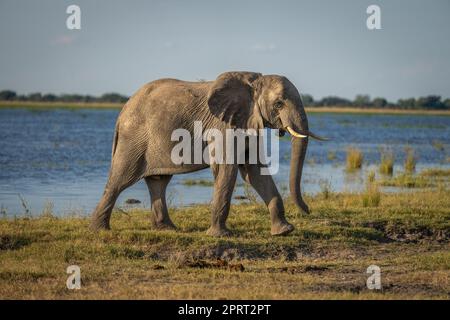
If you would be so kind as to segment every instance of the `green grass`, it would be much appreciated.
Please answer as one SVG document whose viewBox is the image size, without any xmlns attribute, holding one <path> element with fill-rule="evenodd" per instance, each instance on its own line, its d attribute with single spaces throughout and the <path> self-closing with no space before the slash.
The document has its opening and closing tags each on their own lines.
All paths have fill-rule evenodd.
<svg viewBox="0 0 450 320">
<path fill-rule="evenodd" d="M 140 299 L 335 299 L 413 299 L 417 298 L 448 299 L 450 261 L 449 242 L 450 218 L 450 194 L 447 189 L 426 190 L 417 193 L 383 194 L 377 207 L 366 206 L 362 203 L 360 194 L 331 193 L 327 196 L 305 197 L 312 211 L 310 215 L 300 214 L 290 202 L 286 203 L 287 218 L 297 229 L 287 237 L 271 237 L 269 215 L 262 203 L 251 203 L 232 206 L 228 223 L 235 236 L 228 238 L 214 238 L 204 235 L 210 221 L 210 207 L 202 205 L 170 210 L 171 216 L 179 231 L 159 231 L 151 228 L 150 212 L 137 209 L 126 215 L 114 211 L 111 222 L 112 230 L 93 234 L 88 229 L 89 219 L 81 217 L 57 218 L 49 214 L 35 218 L 0 218 L 0 299 L 24 298 L 41 299 L 135 298 Z M 366 288 L 366 268 L 372 264 L 381 266 L 383 291 L 371 291 Z M 73 263 L 81 267 L 82 289 L 73 291 L 66 289 L 66 268 Z"/>
<path fill-rule="evenodd" d="M 449 184 L 450 169 L 434 168 L 430 168 L 424 170 L 419 173 L 415 174 L 413 173 L 403 172 L 393 177 L 381 179 L 378 183 L 383 186 L 397 187 L 406 188 L 418 188 L 435 187 L 439 187 L 441 184 L 445 186 Z"/>
<path fill-rule="evenodd" d="M 431 168 L 430 168 L 422 171 L 420 174 L 421 175 L 425 177 L 450 177 L 450 169 Z"/>
<path fill-rule="evenodd" d="M 416 175 L 407 173 L 402 173 L 398 175 L 389 179 L 384 179 L 380 181 L 381 185 L 386 186 L 396 187 L 411 188 L 422 188 L 434 186 L 434 184 L 432 180 L 420 175 Z"/>
<path fill-rule="evenodd" d="M 358 149 L 353 147 L 351 147 L 347 149 L 346 162 L 346 167 L 347 171 L 354 171 L 362 168 L 363 160 L 363 156 L 362 152 Z"/>
</svg>

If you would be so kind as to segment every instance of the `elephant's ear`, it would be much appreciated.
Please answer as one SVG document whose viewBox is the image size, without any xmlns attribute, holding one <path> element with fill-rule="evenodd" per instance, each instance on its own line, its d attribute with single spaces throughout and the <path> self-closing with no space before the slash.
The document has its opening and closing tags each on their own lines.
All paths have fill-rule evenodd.
<svg viewBox="0 0 450 320">
<path fill-rule="evenodd" d="M 253 98 L 254 94 L 253 83 L 262 75 L 258 73 L 246 72 L 227 72 L 220 75 L 213 83 L 208 95 L 207 103 L 210 109 L 211 113 L 223 121 L 227 122 L 231 127 L 244 129 L 251 128 L 258 130 L 263 128 L 263 120 L 258 107 Z"/>
</svg>

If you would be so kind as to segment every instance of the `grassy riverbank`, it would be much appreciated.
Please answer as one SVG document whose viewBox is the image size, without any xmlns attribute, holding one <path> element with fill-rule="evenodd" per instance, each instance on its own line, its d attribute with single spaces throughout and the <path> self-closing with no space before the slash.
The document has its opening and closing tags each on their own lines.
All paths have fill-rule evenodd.
<svg viewBox="0 0 450 320">
<path fill-rule="evenodd" d="M 87 230 L 88 219 L 80 217 L 56 218 L 49 214 L 32 218 L 0 218 L 0 298 L 59 298 L 64 299 L 107 298 L 168 299 L 185 298 L 242 299 L 287 299 L 330 298 L 373 299 L 420 298 L 449 299 L 450 253 L 449 247 L 450 225 L 450 195 L 447 189 L 438 188 L 399 194 L 381 194 L 378 206 L 367 206 L 363 194 L 321 194 L 307 199 L 312 209 L 312 215 L 299 215 L 291 204 L 287 203 L 287 217 L 297 228 L 291 236 L 274 238 L 269 235 L 270 225 L 267 210 L 261 204 L 244 204 L 232 206 L 228 225 L 235 231 L 235 237 L 216 239 L 205 235 L 210 216 L 208 206 L 198 206 L 171 210 L 171 215 L 180 231 L 156 231 L 150 227 L 149 211 L 136 210 L 126 213 L 115 211 L 112 220 L 112 231 L 93 234 Z M 73 291 L 66 289 L 66 267 L 74 264 L 81 267 L 82 289 Z M 366 288 L 367 267 L 374 264 L 381 268 L 382 291 L 373 291 Z"/>
<path fill-rule="evenodd" d="M 38 109 L 59 109 L 63 108 L 68 109 L 119 109 L 125 104 L 119 103 L 77 103 L 55 102 L 42 102 L 20 101 L 0 101 L 0 108 L 15 108 Z M 305 111 L 313 113 L 347 113 L 370 114 L 414 114 L 437 115 L 445 115 L 450 116 L 450 110 L 420 110 L 392 109 L 360 108 L 354 107 L 328 106 L 326 107 L 307 107 Z"/>
</svg>

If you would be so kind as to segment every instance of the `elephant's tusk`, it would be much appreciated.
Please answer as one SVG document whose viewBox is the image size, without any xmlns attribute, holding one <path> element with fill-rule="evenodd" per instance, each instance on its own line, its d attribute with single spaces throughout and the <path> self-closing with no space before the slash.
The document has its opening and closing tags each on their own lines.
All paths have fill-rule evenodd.
<svg viewBox="0 0 450 320">
<path fill-rule="evenodd" d="M 303 135 L 298 133 L 291 128 L 292 127 L 287 126 L 286 128 L 289 133 L 293 136 L 299 138 L 304 138 L 308 137 L 307 135 Z"/>
<path fill-rule="evenodd" d="M 315 134 L 309 131 L 308 130 L 305 136 L 305 134 L 301 134 L 293 130 L 291 127 L 287 126 L 286 128 L 289 133 L 293 136 L 299 138 L 303 138 L 310 137 L 320 141 L 328 141 L 329 139 L 315 135 Z"/>
<path fill-rule="evenodd" d="M 310 137 L 320 141 L 327 141 L 330 139 L 322 137 L 316 135 L 310 131 L 308 131 L 308 136 L 310 136 Z"/>
</svg>

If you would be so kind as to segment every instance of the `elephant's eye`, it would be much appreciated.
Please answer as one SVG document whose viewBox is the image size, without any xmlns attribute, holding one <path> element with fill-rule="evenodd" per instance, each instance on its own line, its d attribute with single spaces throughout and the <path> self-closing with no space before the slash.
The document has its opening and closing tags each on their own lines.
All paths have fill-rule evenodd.
<svg viewBox="0 0 450 320">
<path fill-rule="evenodd" d="M 274 106 L 274 107 L 276 110 L 280 110 L 283 106 L 283 102 L 281 101 L 277 101 Z"/>
</svg>

